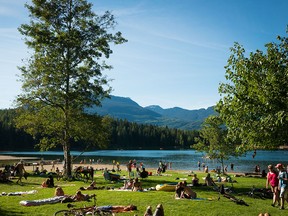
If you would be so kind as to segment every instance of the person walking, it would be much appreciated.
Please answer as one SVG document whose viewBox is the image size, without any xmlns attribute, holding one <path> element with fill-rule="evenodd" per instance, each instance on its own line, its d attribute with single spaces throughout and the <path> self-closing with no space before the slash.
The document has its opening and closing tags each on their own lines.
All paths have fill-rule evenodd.
<svg viewBox="0 0 288 216">
<path fill-rule="evenodd" d="M 278 185 L 279 184 L 278 175 L 275 170 L 273 166 L 274 165 L 268 165 L 268 171 L 266 185 L 266 190 L 270 184 L 271 190 L 273 193 L 273 199 L 272 206 L 274 207 L 277 201 L 280 206 L 279 194 Z"/>
<path fill-rule="evenodd" d="M 288 180 L 288 176 L 286 171 L 281 163 L 280 163 L 275 166 L 278 169 L 279 173 L 278 175 L 279 183 L 278 187 L 280 192 L 280 209 L 284 209 L 284 204 L 285 200 L 288 201 L 287 198 L 288 189 L 287 186 Z"/>
<path fill-rule="evenodd" d="M 24 164 L 23 160 L 19 160 L 21 161 L 15 166 L 14 171 L 18 176 L 18 180 L 16 181 L 17 185 L 19 182 L 22 183 L 22 178 L 23 178 L 26 171 L 25 172 Z"/>
</svg>

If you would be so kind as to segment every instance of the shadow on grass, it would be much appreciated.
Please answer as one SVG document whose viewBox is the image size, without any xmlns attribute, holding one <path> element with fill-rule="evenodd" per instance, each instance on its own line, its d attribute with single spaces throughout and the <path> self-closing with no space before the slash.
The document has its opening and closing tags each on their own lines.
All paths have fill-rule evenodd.
<svg viewBox="0 0 288 216">
<path fill-rule="evenodd" d="M 0 208 L 0 215 L 3 216 L 16 216 L 25 215 L 20 213 L 19 212 L 11 211 L 9 211 L 11 210 L 7 211 Z"/>
</svg>

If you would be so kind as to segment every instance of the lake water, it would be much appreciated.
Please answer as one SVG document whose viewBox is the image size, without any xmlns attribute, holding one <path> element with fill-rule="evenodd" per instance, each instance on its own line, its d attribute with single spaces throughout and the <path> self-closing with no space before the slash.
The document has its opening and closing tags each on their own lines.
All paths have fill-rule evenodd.
<svg viewBox="0 0 288 216">
<path fill-rule="evenodd" d="M 216 161 L 204 158 L 204 154 L 193 150 L 122 150 L 99 150 L 101 151 L 86 152 L 79 156 L 82 152 L 72 151 L 71 154 L 75 159 L 76 164 L 85 159 L 87 161 L 94 159 L 95 163 L 99 158 L 103 161 L 102 163 L 112 164 L 112 160 L 118 161 L 124 170 L 124 165 L 130 160 L 134 159 L 138 162 L 143 162 L 146 167 L 157 168 L 160 160 L 164 162 L 171 162 L 172 166 L 172 169 L 191 170 L 197 170 L 197 161 L 204 162 L 211 169 L 215 168 L 221 164 Z M 234 163 L 234 172 L 254 172 L 255 165 L 259 165 L 261 169 L 266 169 L 269 164 L 275 165 L 280 162 L 286 165 L 288 164 L 288 151 L 283 150 L 273 151 L 258 150 L 255 158 L 252 157 L 253 152 L 249 152 L 244 156 L 237 158 L 231 158 L 226 164 Z M 46 152 L 0 152 L 0 154 L 27 157 L 35 157 L 43 158 L 46 160 L 58 159 L 63 160 L 63 152 L 58 152 L 48 151 Z M 230 166 L 228 166 L 228 171 L 230 170 Z"/>
</svg>

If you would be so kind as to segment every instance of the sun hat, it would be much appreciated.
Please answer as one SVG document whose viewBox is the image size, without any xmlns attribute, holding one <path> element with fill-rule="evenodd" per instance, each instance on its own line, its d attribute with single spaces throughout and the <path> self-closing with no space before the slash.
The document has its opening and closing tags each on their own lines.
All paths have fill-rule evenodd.
<svg viewBox="0 0 288 216">
<path fill-rule="evenodd" d="M 281 168 L 284 166 L 280 163 L 279 163 L 274 167 L 278 168 L 282 167 Z"/>
</svg>

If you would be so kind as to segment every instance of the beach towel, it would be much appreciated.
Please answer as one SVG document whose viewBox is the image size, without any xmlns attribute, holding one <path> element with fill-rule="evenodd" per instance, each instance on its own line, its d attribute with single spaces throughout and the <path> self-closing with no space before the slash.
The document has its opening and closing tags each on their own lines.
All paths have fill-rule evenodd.
<svg viewBox="0 0 288 216">
<path fill-rule="evenodd" d="M 30 190 L 32 191 L 27 191 L 13 192 L 8 192 L 10 193 L 3 192 L 1 193 L 3 197 L 4 196 L 18 196 L 28 194 L 33 194 L 37 193 L 37 190 Z"/>
<path fill-rule="evenodd" d="M 66 196 L 56 196 L 56 197 L 44 199 L 34 200 L 24 200 L 19 202 L 20 205 L 27 206 L 37 206 L 47 204 L 53 204 L 61 202 L 65 197 Z"/>
<path fill-rule="evenodd" d="M 206 200 L 210 201 L 214 199 L 212 198 L 192 198 L 194 199 L 190 198 L 192 199 L 188 199 L 176 197 L 174 198 L 178 200 L 180 199 L 183 200 L 187 200 L 200 201 Z"/>
</svg>

